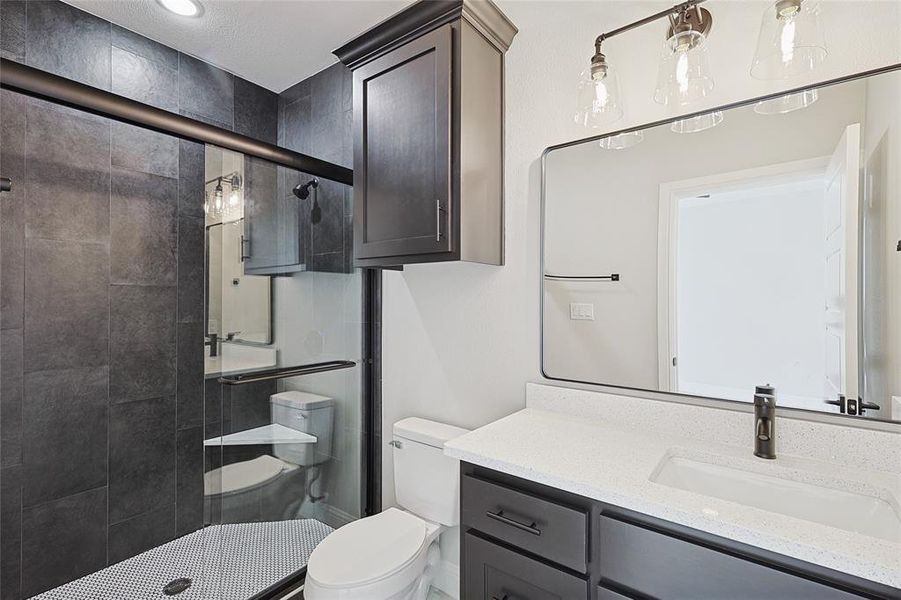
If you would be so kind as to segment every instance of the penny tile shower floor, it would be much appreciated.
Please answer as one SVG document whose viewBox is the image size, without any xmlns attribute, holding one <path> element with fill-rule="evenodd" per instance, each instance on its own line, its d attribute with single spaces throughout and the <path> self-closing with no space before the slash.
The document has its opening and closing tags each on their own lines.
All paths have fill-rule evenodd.
<svg viewBox="0 0 901 600">
<path fill-rule="evenodd" d="M 305 566 L 313 549 L 334 529 L 314 519 L 275 522 L 213 525 L 154 548 L 141 554 L 36 596 L 32 600 L 246 600 Z M 168 582 L 185 577 L 192 579 L 192 586 L 174 596 L 167 595 L 162 591 Z"/>
</svg>

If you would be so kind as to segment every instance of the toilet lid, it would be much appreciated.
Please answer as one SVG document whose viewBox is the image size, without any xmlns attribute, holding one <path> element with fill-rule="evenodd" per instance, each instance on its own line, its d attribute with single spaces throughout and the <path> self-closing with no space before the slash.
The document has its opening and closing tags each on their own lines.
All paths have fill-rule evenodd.
<svg viewBox="0 0 901 600">
<path fill-rule="evenodd" d="M 400 570 L 416 557 L 426 537 L 426 524 L 419 517 L 395 508 L 390 508 L 382 513 L 355 521 L 338 529 L 329 535 L 316 547 L 309 560 L 308 573 L 317 583 L 325 587 L 354 587 L 385 578 Z"/>
<path fill-rule="evenodd" d="M 210 471 L 204 474 L 205 495 L 227 494 L 261 486 L 278 477 L 282 472 L 291 469 L 290 465 L 279 459 L 268 455 L 263 455 L 254 459 L 231 464 Z"/>
</svg>

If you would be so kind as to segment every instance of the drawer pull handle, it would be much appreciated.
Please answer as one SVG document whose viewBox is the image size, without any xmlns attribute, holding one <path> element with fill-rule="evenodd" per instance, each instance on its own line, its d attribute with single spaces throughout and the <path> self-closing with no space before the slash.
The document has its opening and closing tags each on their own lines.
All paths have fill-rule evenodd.
<svg viewBox="0 0 901 600">
<path fill-rule="evenodd" d="M 522 523 L 504 515 L 504 510 L 500 510 L 496 513 L 489 511 L 485 512 L 487 517 L 500 522 L 537 536 L 541 536 L 541 532 L 535 525 L 537 524 L 534 521 L 529 525 Z"/>
</svg>

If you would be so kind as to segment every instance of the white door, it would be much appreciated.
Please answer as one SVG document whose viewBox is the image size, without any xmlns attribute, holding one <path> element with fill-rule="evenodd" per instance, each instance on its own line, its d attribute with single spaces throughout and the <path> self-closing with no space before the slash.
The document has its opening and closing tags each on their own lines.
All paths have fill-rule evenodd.
<svg viewBox="0 0 901 600">
<path fill-rule="evenodd" d="M 860 124 L 854 124 L 847 127 L 833 154 L 826 172 L 825 191 L 824 252 L 826 282 L 825 307 L 826 339 L 825 352 L 826 370 L 824 393 L 828 399 L 835 399 L 840 393 L 850 398 L 858 398 L 858 215 L 860 144 Z"/>
</svg>

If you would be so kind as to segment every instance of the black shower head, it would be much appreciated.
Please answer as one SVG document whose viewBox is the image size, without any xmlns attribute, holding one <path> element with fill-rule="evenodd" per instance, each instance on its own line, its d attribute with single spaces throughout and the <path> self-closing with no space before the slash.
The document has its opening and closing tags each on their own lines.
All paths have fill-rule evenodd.
<svg viewBox="0 0 901 600">
<path fill-rule="evenodd" d="M 318 188 L 319 184 L 319 180 L 315 178 L 303 184 L 299 184 L 293 188 L 293 192 L 299 199 L 304 200 L 308 198 L 310 193 L 310 189 L 314 189 Z"/>
</svg>

